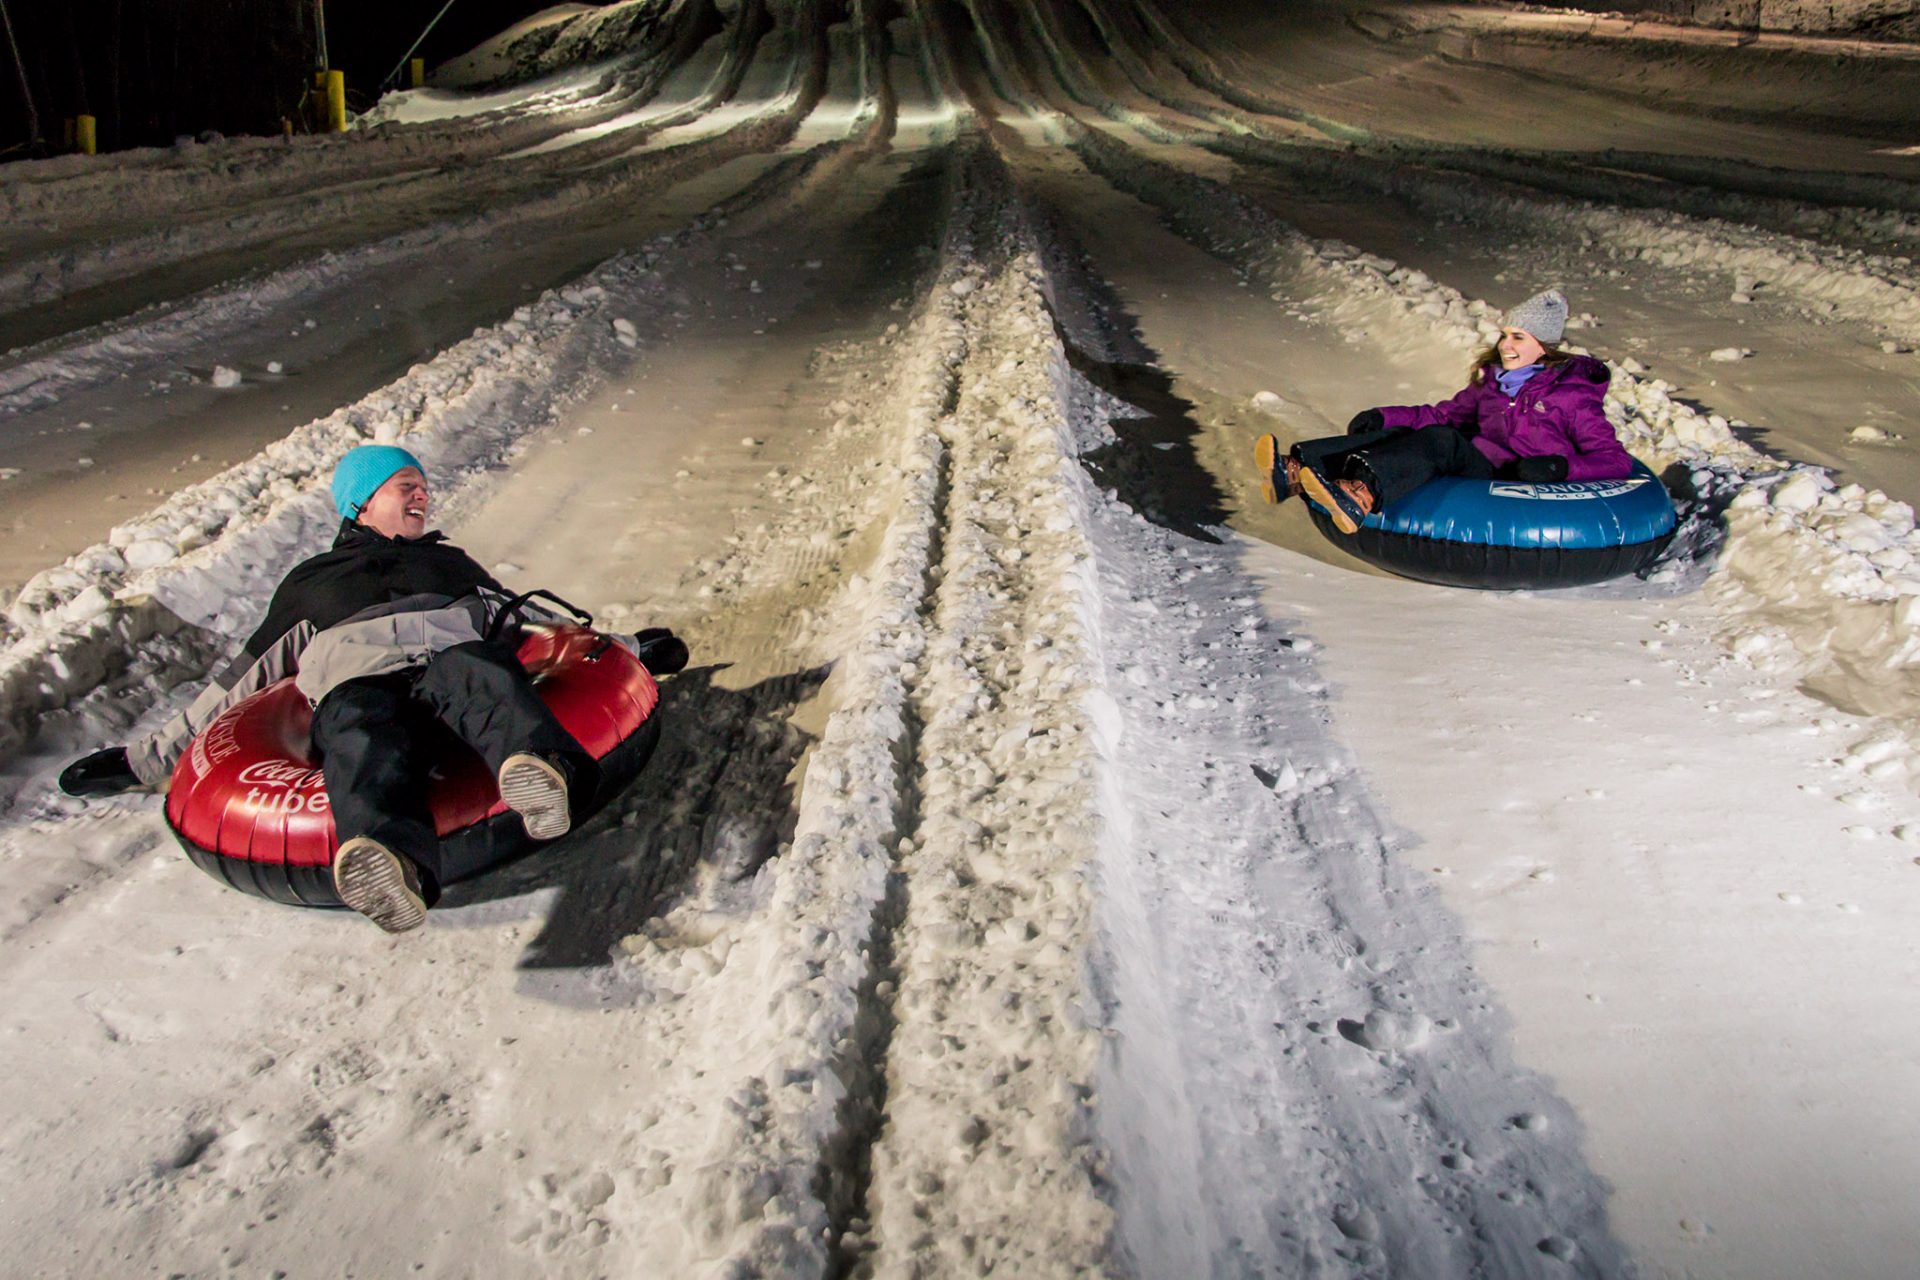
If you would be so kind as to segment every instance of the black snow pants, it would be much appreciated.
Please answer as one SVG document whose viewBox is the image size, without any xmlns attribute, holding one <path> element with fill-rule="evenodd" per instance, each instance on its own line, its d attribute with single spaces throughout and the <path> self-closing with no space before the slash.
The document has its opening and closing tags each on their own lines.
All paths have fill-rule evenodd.
<svg viewBox="0 0 1920 1280">
<path fill-rule="evenodd" d="M 593 760 L 540 699 L 511 645 L 503 641 L 474 641 L 443 650 L 421 671 L 349 680 L 327 693 L 313 714 L 310 736 L 320 756 L 339 842 L 367 835 L 420 866 L 430 897 L 437 895 L 441 866 L 438 841 L 427 800 L 427 778 L 440 723 L 475 750 L 495 774 L 509 755 L 527 750 L 563 762 L 577 795 L 590 780 Z"/>
<path fill-rule="evenodd" d="M 1446 475 L 1491 480 L 1495 469 L 1466 434 L 1450 427 L 1436 425 L 1418 429 L 1398 429 L 1303 441 L 1293 447 L 1294 455 L 1329 479 L 1355 478 L 1365 481 L 1375 494 L 1376 510 L 1382 509 L 1433 479 Z"/>
</svg>

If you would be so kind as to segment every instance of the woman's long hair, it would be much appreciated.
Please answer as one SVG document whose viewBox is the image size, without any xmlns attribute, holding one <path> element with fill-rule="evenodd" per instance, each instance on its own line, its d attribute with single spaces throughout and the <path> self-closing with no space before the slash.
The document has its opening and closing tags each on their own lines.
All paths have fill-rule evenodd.
<svg viewBox="0 0 1920 1280">
<path fill-rule="evenodd" d="M 1490 370 L 1499 366 L 1501 361 L 1497 343 L 1485 347 L 1475 355 L 1470 370 L 1469 385 L 1479 385 L 1490 375 Z M 1544 353 L 1539 362 L 1544 368 L 1552 368 L 1566 363 L 1574 358 L 1572 354 L 1550 345 L 1543 344 Z"/>
</svg>

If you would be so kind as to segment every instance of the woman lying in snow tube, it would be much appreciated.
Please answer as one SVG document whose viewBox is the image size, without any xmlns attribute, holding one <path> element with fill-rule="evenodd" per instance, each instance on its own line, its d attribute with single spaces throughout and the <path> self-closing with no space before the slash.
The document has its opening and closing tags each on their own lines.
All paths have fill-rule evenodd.
<svg viewBox="0 0 1920 1280">
<path fill-rule="evenodd" d="M 1663 487 L 1644 465 L 1635 461 L 1631 475 L 1617 480 L 1533 484 L 1445 477 L 1433 480 L 1379 512 L 1367 515 L 1354 536 L 1341 535 L 1326 508 L 1312 502 L 1310 513 L 1322 532 L 1365 561 L 1407 577 L 1443 585 L 1500 590 L 1584 586 L 1643 570 L 1665 549 L 1676 527 L 1675 511 Z"/>
<path fill-rule="evenodd" d="M 1300 442 L 1282 459 L 1274 436 L 1262 435 L 1255 448 L 1268 501 L 1278 501 L 1283 490 L 1308 497 L 1318 526 L 1364 559 L 1403 575 L 1447 585 L 1500 589 L 1583 585 L 1641 570 L 1663 551 L 1677 524 L 1671 503 L 1657 480 L 1622 448 L 1602 408 L 1610 371 L 1602 361 L 1558 350 L 1568 312 L 1565 297 L 1552 290 L 1528 299 L 1509 314 L 1498 342 L 1477 356 L 1467 388 L 1441 404 L 1370 409 L 1354 417 L 1347 436 Z"/>
<path fill-rule="evenodd" d="M 291 678 L 271 685 L 224 711 L 192 744 L 177 764 L 166 801 L 166 820 L 196 865 L 235 888 L 285 904 L 329 907 L 342 906 L 331 869 L 338 845 L 322 771 L 315 762 L 309 738 L 310 704 Z M 576 802 L 576 822 L 597 811 L 638 776 L 659 736 L 657 685 L 638 658 L 610 638 L 581 625 L 526 626 L 517 654 L 542 700 L 597 764 L 596 784 Z M 428 780 L 428 802 L 440 844 L 440 881 L 464 879 L 515 857 L 535 846 L 520 815 L 507 807 L 493 775 L 478 755 L 441 726 L 435 726 L 444 742 Z"/>
</svg>

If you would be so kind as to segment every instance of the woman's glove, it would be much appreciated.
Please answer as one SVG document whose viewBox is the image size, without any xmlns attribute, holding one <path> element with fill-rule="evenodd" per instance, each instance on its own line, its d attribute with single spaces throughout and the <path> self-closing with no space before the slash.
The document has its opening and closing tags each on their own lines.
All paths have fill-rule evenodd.
<svg viewBox="0 0 1920 1280">
<path fill-rule="evenodd" d="M 108 747 L 90 754 L 68 765 L 58 778 L 59 788 L 68 795 L 78 797 L 94 797 L 115 795 L 138 789 L 143 785 L 130 769 L 126 747 Z"/>
<path fill-rule="evenodd" d="M 1499 477 L 1524 483 L 1554 483 L 1566 480 L 1569 466 L 1567 457 L 1556 454 L 1518 457 L 1503 465 L 1498 472 Z"/>
<path fill-rule="evenodd" d="M 1365 410 L 1355 415 L 1348 424 L 1347 431 L 1349 435 L 1377 432 L 1385 429 L 1384 416 L 1381 410 L 1374 408 Z"/>
</svg>

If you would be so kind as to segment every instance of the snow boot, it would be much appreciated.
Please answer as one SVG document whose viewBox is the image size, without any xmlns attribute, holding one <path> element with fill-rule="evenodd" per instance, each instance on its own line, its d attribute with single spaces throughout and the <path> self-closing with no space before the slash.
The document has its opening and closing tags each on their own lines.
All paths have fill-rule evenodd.
<svg viewBox="0 0 1920 1280">
<path fill-rule="evenodd" d="M 1275 474 L 1278 458 L 1278 443 L 1275 435 L 1268 433 L 1259 436 L 1255 442 L 1255 460 L 1261 478 L 1262 494 L 1266 503 L 1273 504 L 1279 501 L 1278 487 Z"/>
<path fill-rule="evenodd" d="M 645 628 L 635 635 L 637 657 L 650 674 L 656 677 L 674 674 L 685 668 L 690 656 L 687 644 L 666 628 Z"/>
<path fill-rule="evenodd" d="M 1298 496 L 1301 492 L 1299 473 L 1302 465 L 1299 459 L 1291 456 L 1281 457 L 1278 441 L 1275 435 L 1268 433 L 1259 436 L 1255 443 L 1256 464 L 1260 472 L 1263 498 L 1269 503 L 1277 503 L 1285 496 Z M 1285 478 L 1283 494 L 1280 474 L 1283 467 Z"/>
<path fill-rule="evenodd" d="M 499 771 L 499 790 L 506 805 L 520 815 L 531 838 L 538 840 L 553 840 L 565 835 L 571 827 L 569 796 L 570 780 L 564 766 L 529 752 L 521 752 L 508 757 Z"/>
<path fill-rule="evenodd" d="M 1356 533 L 1360 525 L 1373 510 L 1374 502 L 1372 491 L 1365 482 L 1357 479 L 1345 479 L 1332 483 L 1313 466 L 1303 466 L 1298 475 L 1304 492 L 1327 511 L 1335 526 L 1341 533 L 1350 536 Z"/>
<path fill-rule="evenodd" d="M 344 904 L 363 915 L 388 933 L 402 933 L 419 927 L 426 919 L 426 907 L 417 871 L 409 860 L 394 853 L 369 836 L 351 838 L 335 854 L 332 871 L 335 888 Z"/>
<path fill-rule="evenodd" d="M 61 791 L 70 796 L 87 798 L 116 795 L 139 789 L 144 786 L 130 768 L 126 747 L 108 747 L 90 754 L 68 765 L 59 776 L 58 785 Z"/>
<path fill-rule="evenodd" d="M 1301 495 L 1302 488 L 1299 476 L 1303 463 L 1292 455 L 1281 456 L 1277 437 L 1269 432 L 1257 437 L 1255 444 L 1256 464 L 1260 470 L 1263 496 L 1268 503 L 1277 503 L 1285 497 Z M 1283 493 L 1280 476 L 1283 469 L 1285 478 Z"/>
</svg>

